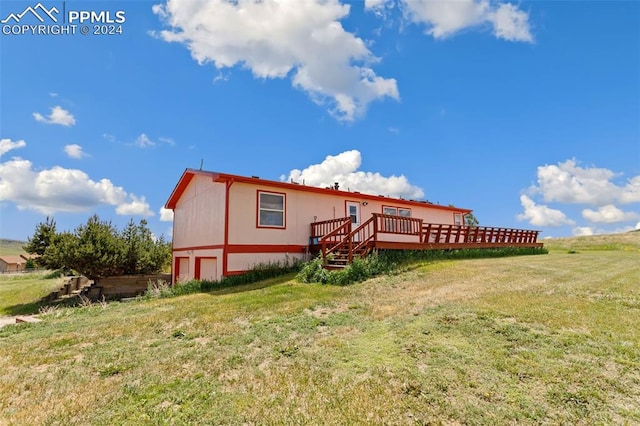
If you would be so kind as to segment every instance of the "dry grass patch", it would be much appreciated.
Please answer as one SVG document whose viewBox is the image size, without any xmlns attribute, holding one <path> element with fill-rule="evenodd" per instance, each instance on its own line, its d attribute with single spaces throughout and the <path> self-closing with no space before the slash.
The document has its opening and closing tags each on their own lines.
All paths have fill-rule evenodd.
<svg viewBox="0 0 640 426">
<path fill-rule="evenodd" d="M 169 298 L 56 310 L 44 316 L 44 322 L 0 328 L 0 363 L 3 367 L 3 379 L 0 383 L 0 423 L 31 424 L 392 424 L 640 424 L 640 325 L 638 253 L 626 250 L 590 251 L 576 254 L 553 252 L 549 255 L 423 263 L 400 275 L 379 277 L 347 288 L 297 283 L 289 277 L 223 291 Z"/>
</svg>

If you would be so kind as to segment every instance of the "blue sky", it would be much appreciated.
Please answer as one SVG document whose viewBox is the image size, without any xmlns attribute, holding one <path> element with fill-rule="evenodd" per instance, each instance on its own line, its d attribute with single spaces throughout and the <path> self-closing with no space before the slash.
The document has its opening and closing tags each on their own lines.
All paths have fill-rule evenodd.
<svg viewBox="0 0 640 426">
<path fill-rule="evenodd" d="M 0 104 L 0 237 L 25 240 L 49 213 L 61 229 L 73 229 L 94 212 L 120 226 L 131 220 L 147 219 L 153 232 L 171 236 L 171 217 L 161 209 L 185 168 L 198 168 L 276 180 L 294 178 L 318 186 L 336 181 L 351 189 L 472 208 L 481 225 L 538 229 L 547 237 L 619 232 L 640 228 L 640 1 L 495 2 L 471 0 L 441 1 L 398 0 L 336 1 L 185 1 L 49 1 L 1 1 L 0 10 Z M 57 25 L 76 25 L 75 34 L 34 34 L 22 25 L 44 24 L 50 32 Z M 96 12 L 82 23 L 71 12 Z M 123 34 L 93 35 L 102 29 Z M 38 22 L 30 7 L 46 21 Z M 58 22 L 43 15 L 47 9 Z M 79 33 L 85 24 L 90 34 Z"/>
</svg>

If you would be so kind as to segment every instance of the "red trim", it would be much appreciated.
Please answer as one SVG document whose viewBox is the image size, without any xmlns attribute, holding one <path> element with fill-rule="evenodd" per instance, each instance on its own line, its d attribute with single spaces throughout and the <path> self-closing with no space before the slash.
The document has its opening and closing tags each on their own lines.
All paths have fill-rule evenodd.
<svg viewBox="0 0 640 426">
<path fill-rule="evenodd" d="M 165 208 L 174 210 L 180 197 L 191 181 L 195 174 L 193 170 L 187 169 L 183 174 L 179 180 L 176 186 L 172 192 L 168 200 L 165 205 Z"/>
<path fill-rule="evenodd" d="M 229 253 L 283 253 L 304 251 L 307 246 L 302 244 L 227 244 L 226 246 L 222 244 L 215 244 L 217 245 L 205 246 L 201 246 L 181 247 L 173 250 L 175 253 L 188 250 L 223 250 Z"/>
<path fill-rule="evenodd" d="M 233 179 L 237 182 L 255 184 L 277 188 L 318 193 L 329 195 L 338 195 L 351 198 L 356 198 L 364 200 L 371 200 L 375 201 L 386 200 L 390 203 L 423 207 L 427 207 L 451 211 L 472 212 L 472 210 L 468 209 L 446 206 L 425 202 L 392 198 L 345 191 L 315 187 L 308 186 L 284 182 L 272 181 L 256 178 L 250 178 L 222 173 L 211 173 L 214 175 L 214 181 L 223 182 L 229 179 Z"/>
<path fill-rule="evenodd" d="M 249 271 L 247 270 L 240 270 L 238 271 L 229 271 L 227 275 L 227 276 L 236 275 L 241 275 Z"/>
<path fill-rule="evenodd" d="M 286 230 L 286 207 L 287 209 L 286 193 L 276 192 L 271 191 L 257 190 L 256 193 L 256 228 L 277 229 L 282 230 Z M 259 221 L 260 207 L 260 194 L 263 193 L 268 194 L 283 195 L 283 208 L 284 206 L 283 215 L 283 227 L 278 226 L 274 226 L 260 225 Z"/>
<path fill-rule="evenodd" d="M 184 256 L 180 257 L 175 257 L 174 278 L 174 283 L 175 285 L 178 281 L 178 279 L 180 272 L 180 259 L 189 259 L 189 257 L 185 257 Z"/>
<path fill-rule="evenodd" d="M 380 201 L 387 202 L 392 204 L 407 205 L 419 207 L 427 207 L 442 210 L 471 213 L 473 210 L 446 206 L 418 201 L 398 199 L 388 197 L 371 195 L 345 191 L 307 186 L 285 182 L 272 181 L 258 178 L 246 177 L 222 173 L 205 171 L 193 169 L 187 169 L 179 180 L 187 179 L 187 175 L 189 180 L 196 174 L 201 175 L 210 176 L 214 182 L 225 182 L 230 181 L 253 184 L 268 187 L 292 190 L 318 193 L 328 195 L 336 195 L 348 198 L 357 198 L 361 200 Z M 186 186 L 179 182 L 166 205 L 166 208 L 172 208 L 180 197 Z"/>
<path fill-rule="evenodd" d="M 215 259 L 217 262 L 217 257 L 213 256 L 205 256 L 201 257 L 196 257 L 195 260 L 195 266 L 194 279 L 198 279 L 197 280 L 201 279 L 201 263 L 202 259 Z"/>
<path fill-rule="evenodd" d="M 255 245 L 231 244 L 233 245 L 228 245 L 227 249 L 228 253 L 292 253 L 297 253 L 304 252 L 307 247 L 306 245 Z"/>
<path fill-rule="evenodd" d="M 228 253 L 276 253 L 299 252 L 304 252 L 307 246 L 305 245 L 297 245 L 293 244 L 289 245 L 273 245 L 265 244 L 261 245 L 257 244 L 229 244 L 227 245 L 214 245 L 196 246 L 184 247 L 173 249 L 174 253 L 189 250 L 220 249 Z"/>
<path fill-rule="evenodd" d="M 225 246 L 222 244 L 217 244 L 219 245 L 214 245 L 194 246 L 174 248 L 173 247 L 173 252 L 176 252 L 190 250 L 194 250 L 215 249 L 224 249 Z"/>
<path fill-rule="evenodd" d="M 229 240 L 229 211 L 230 189 L 235 180 L 231 179 L 226 181 L 225 196 L 225 210 L 224 233 L 224 244 L 222 256 L 222 276 L 226 276 L 228 267 L 228 252 L 227 248 Z"/>
<path fill-rule="evenodd" d="M 196 257 L 195 260 L 195 264 L 194 279 L 200 279 L 200 273 L 201 267 L 200 263 L 201 259 L 200 257 Z"/>
</svg>

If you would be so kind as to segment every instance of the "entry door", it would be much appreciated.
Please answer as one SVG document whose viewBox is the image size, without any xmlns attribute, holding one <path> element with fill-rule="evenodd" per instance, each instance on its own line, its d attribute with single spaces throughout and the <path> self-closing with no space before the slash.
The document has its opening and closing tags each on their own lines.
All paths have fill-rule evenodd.
<svg viewBox="0 0 640 426">
<path fill-rule="evenodd" d="M 359 226 L 361 222 L 360 217 L 360 203 L 356 202 L 351 202 L 347 201 L 346 204 L 347 211 L 347 215 L 351 220 L 351 225 L 353 231 Z M 357 234 L 353 240 L 358 240 Z"/>
<path fill-rule="evenodd" d="M 349 200 L 346 204 L 347 208 L 347 215 L 351 220 L 352 226 L 352 230 L 356 228 L 356 227 L 360 225 L 360 203 L 356 202 L 349 202 Z"/>
</svg>

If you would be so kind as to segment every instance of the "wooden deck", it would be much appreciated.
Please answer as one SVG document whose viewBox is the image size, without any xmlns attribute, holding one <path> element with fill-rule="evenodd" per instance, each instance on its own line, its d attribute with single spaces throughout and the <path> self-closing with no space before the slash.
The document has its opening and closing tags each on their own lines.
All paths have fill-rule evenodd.
<svg viewBox="0 0 640 426">
<path fill-rule="evenodd" d="M 453 225 L 425 223 L 420 219 L 380 214 L 374 213 L 370 219 L 353 229 L 350 218 L 343 218 L 311 223 L 310 251 L 322 253 L 325 264 L 331 263 L 335 266 L 343 266 L 352 262 L 354 257 L 365 256 L 374 249 L 409 250 L 435 250 L 481 248 L 518 247 L 537 248 L 544 247 L 537 239 L 540 231 L 532 230 L 476 226 L 472 227 Z"/>
</svg>

